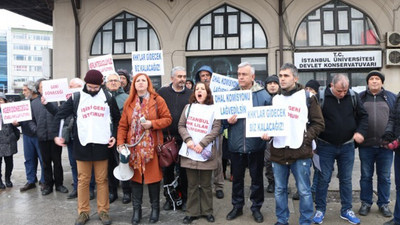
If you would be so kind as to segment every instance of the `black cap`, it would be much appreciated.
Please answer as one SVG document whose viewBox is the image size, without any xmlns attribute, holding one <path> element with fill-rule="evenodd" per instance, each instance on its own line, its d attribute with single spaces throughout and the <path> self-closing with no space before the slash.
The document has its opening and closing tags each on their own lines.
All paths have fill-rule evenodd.
<svg viewBox="0 0 400 225">
<path fill-rule="evenodd" d="M 310 80 L 306 83 L 305 87 L 307 87 L 311 88 L 318 93 L 320 85 L 318 81 L 314 80 Z"/>
<path fill-rule="evenodd" d="M 279 86 L 279 79 L 277 75 L 271 75 L 270 77 L 269 75 L 265 81 L 265 86 L 269 83 L 274 82 L 278 84 Z"/>
<path fill-rule="evenodd" d="M 371 76 L 377 76 L 381 79 L 382 83 L 383 84 L 385 80 L 385 76 L 384 75 L 381 71 L 373 70 L 374 71 L 370 71 L 367 76 L 366 79 L 367 84 L 368 84 L 368 80 L 369 80 Z"/>
</svg>

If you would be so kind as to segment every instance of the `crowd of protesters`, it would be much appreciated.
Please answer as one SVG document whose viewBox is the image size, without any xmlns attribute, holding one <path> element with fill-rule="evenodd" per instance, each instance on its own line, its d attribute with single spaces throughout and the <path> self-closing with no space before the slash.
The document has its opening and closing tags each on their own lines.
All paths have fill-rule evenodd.
<svg viewBox="0 0 400 225">
<path fill-rule="evenodd" d="M 396 199 L 400 198 L 400 96 L 382 88 L 386 77 L 379 71 L 370 71 L 366 77 L 366 90 L 358 94 L 351 89 L 348 77 L 343 74 L 336 74 L 324 89 L 317 80 L 309 80 L 305 86 L 300 84 L 298 70 L 293 64 L 287 63 L 280 68 L 279 74 L 267 76 L 264 84 L 255 81 L 255 69 L 250 63 L 244 62 L 238 65 L 238 84 L 232 91 L 251 90 L 253 107 L 267 106 L 296 107 L 297 117 L 287 117 L 287 136 L 272 136 L 267 132 L 257 138 L 246 137 L 246 119 L 234 115 L 224 120 L 217 120 L 210 116 L 210 128 L 203 136 L 194 138 L 190 130 L 189 116 L 205 113 L 213 103 L 212 91 L 209 86 L 213 71 L 210 66 L 202 65 L 194 75 L 194 81 L 187 79 L 185 67 L 177 66 L 170 71 L 171 83 L 156 91 L 148 75 L 141 72 L 131 77 L 126 70 L 120 70 L 103 78 L 103 74 L 96 70 L 89 70 L 83 80 L 75 78 L 70 81 L 70 88 L 82 88 L 63 103 L 47 102 L 43 96 L 42 79 L 24 84 L 23 95 L 31 104 L 32 120 L 5 124 L 0 115 L 0 189 L 12 188 L 13 155 L 17 153 L 17 143 L 22 129 L 25 162 L 26 184 L 20 188 L 21 193 L 36 188 L 36 182 L 40 185 L 42 196 L 54 192 L 69 193 L 68 199 L 77 198 L 78 216 L 74 225 L 84 225 L 90 218 L 90 200 L 97 197 L 97 209 L 99 217 L 103 224 L 112 224 L 109 212 L 110 204 L 118 199 L 117 188 L 121 184 L 123 192 L 122 203 L 127 204 L 132 202 L 133 210 L 131 224 L 140 224 L 142 219 L 143 185 L 147 185 L 151 210 L 148 223 L 158 223 L 161 208 L 165 210 L 180 209 L 186 212 L 183 224 L 189 224 L 198 219 L 204 218 L 211 223 L 215 221 L 213 207 L 213 185 L 217 199 L 224 198 L 224 180 L 228 177 L 232 182 L 231 210 L 225 220 L 233 220 L 242 215 L 245 203 L 244 190 L 244 175 L 247 167 L 251 177 L 250 196 L 252 217 L 256 223 L 263 223 L 264 218 L 260 210 L 264 201 L 264 166 L 268 183 L 266 191 L 275 195 L 276 225 L 287 225 L 289 220 L 288 195 L 288 180 L 291 172 L 294 177 L 297 190 L 292 199 L 300 200 L 298 224 L 322 224 L 327 208 L 327 193 L 336 160 L 337 164 L 341 204 L 340 217 L 352 224 L 361 224 L 360 219 L 353 210 L 352 197 L 352 173 L 357 147 L 361 163 L 360 194 L 361 204 L 357 214 L 367 217 L 373 204 L 373 175 L 376 168 L 378 197 L 376 203 L 381 214 L 385 217 L 394 217 L 384 225 L 400 225 L 400 201 L 396 201 L 393 214 L 389 207 L 391 166 L 394 160 Z M 181 154 L 179 161 L 167 167 L 159 167 L 157 147 L 170 136 L 175 138 L 178 149 L 185 148 L 203 156 L 203 161 Z M 119 163 L 119 155 L 126 144 L 130 145 L 129 166 L 134 173 L 130 181 L 119 181 L 113 174 L 113 170 Z M 63 169 L 61 163 L 61 154 L 63 146 L 67 147 L 73 180 L 73 188 L 70 192 L 64 185 Z M 4 94 L 0 92 L 0 105 L 9 102 Z M 4 157 L 5 165 L 5 182 L 3 183 L 1 165 Z M 37 168 L 40 163 L 42 176 L 37 179 Z M 225 175 L 228 162 L 231 166 L 230 176 Z M 102 113 L 91 113 L 95 109 L 101 109 Z M 160 199 L 160 193 L 164 193 L 165 201 Z M 172 190 L 168 188 L 175 183 Z"/>
</svg>

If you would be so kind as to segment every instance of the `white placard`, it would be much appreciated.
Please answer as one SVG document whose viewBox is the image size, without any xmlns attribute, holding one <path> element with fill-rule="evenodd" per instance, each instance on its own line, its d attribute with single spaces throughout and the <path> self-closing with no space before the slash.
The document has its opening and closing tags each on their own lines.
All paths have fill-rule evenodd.
<svg viewBox="0 0 400 225">
<path fill-rule="evenodd" d="M 213 73 L 211 79 L 210 84 L 210 88 L 213 93 L 218 92 L 230 91 L 238 85 L 238 81 L 237 79 L 215 73 Z"/>
<path fill-rule="evenodd" d="M 294 63 L 296 67 L 300 70 L 332 69 L 353 68 L 377 68 L 382 66 L 382 51 L 378 50 L 373 51 L 353 51 L 331 52 L 294 52 Z"/>
<path fill-rule="evenodd" d="M 155 75 L 164 75 L 164 71 L 163 54 L 162 50 L 156 50 L 152 51 L 140 51 L 132 52 L 132 57 L 131 55 L 132 63 L 132 73 L 134 74 L 141 73 L 145 73 L 150 76 Z"/>
<path fill-rule="evenodd" d="M 4 124 L 8 124 L 14 122 L 15 120 L 19 122 L 23 121 L 27 121 L 32 119 L 31 108 L 30 101 L 28 100 L 25 100 L 21 101 L 1 104 L 2 117 L 3 121 Z"/>
<path fill-rule="evenodd" d="M 43 96 L 46 100 L 48 102 L 66 101 L 67 100 L 66 95 L 69 93 L 68 82 L 67 78 L 61 78 L 63 79 L 47 80 L 43 81 L 42 84 L 42 90 Z"/>
<path fill-rule="evenodd" d="M 253 107 L 247 111 L 246 124 L 246 138 L 253 137 L 260 137 L 266 133 L 270 136 L 285 136 L 287 128 L 287 110 L 286 112 L 287 107 L 267 106 L 261 106 L 259 107 Z"/>
<path fill-rule="evenodd" d="M 80 88 L 72 88 L 68 89 L 67 93 L 66 94 L 66 98 L 67 100 L 71 97 L 73 93 L 78 92 L 79 92 L 84 88 L 82 87 Z"/>
<path fill-rule="evenodd" d="M 213 122 L 214 118 L 213 106 L 209 105 L 197 104 L 192 104 L 189 110 L 189 106 L 185 112 L 186 116 L 187 114 L 186 128 L 191 137 L 194 144 L 198 145 L 205 136 L 211 132 Z M 197 161 L 205 161 L 208 159 L 204 159 L 201 154 L 197 153 L 193 150 L 187 147 L 186 143 L 183 143 L 181 148 L 179 152 L 180 155 L 191 159 Z M 211 143 L 202 150 L 204 151 L 212 151 L 212 143 Z"/>
<path fill-rule="evenodd" d="M 237 91 L 219 92 L 213 93 L 215 116 L 216 119 L 227 119 L 234 115 L 237 115 L 237 118 L 244 118 L 247 116 L 247 112 L 252 106 L 252 94 L 251 90 L 246 90 L 242 91 Z"/>
<path fill-rule="evenodd" d="M 115 70 L 112 55 L 110 54 L 106 55 L 105 55 L 88 59 L 89 69 L 92 70 L 97 70 L 101 72 L 104 77 L 110 74 L 114 74 L 116 73 Z"/>
</svg>

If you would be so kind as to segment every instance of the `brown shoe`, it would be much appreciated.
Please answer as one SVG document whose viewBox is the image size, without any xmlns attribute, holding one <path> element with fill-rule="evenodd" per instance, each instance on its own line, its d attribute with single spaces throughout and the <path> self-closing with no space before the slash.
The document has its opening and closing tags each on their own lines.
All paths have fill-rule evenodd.
<svg viewBox="0 0 400 225">
<path fill-rule="evenodd" d="M 76 219 L 75 224 L 76 225 L 84 225 L 89 219 L 89 214 L 86 212 L 81 212 L 78 218 Z"/>
<path fill-rule="evenodd" d="M 22 187 L 20 188 L 20 192 L 23 192 L 31 189 L 36 188 L 36 187 L 35 183 L 27 183 Z"/>
<path fill-rule="evenodd" d="M 111 223 L 111 219 L 107 212 L 101 211 L 99 215 L 99 219 L 102 221 L 103 225 L 110 225 Z"/>
</svg>

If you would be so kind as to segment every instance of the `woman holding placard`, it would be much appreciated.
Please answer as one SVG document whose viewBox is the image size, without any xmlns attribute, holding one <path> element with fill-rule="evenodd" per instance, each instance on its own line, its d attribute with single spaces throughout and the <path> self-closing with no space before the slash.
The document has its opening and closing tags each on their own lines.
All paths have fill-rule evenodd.
<svg viewBox="0 0 400 225">
<path fill-rule="evenodd" d="M 188 224 L 202 216 L 206 217 L 208 222 L 214 222 L 215 220 L 213 213 L 212 186 L 211 182 L 212 178 L 212 173 L 217 167 L 216 150 L 215 140 L 220 132 L 221 124 L 219 120 L 214 120 L 213 104 L 213 100 L 210 88 L 202 82 L 197 82 L 193 92 L 189 100 L 189 104 L 185 106 L 178 125 L 178 129 L 184 143 L 183 143 L 179 153 L 181 156 L 181 167 L 186 168 L 188 181 L 188 194 L 186 214 L 183 220 L 183 224 Z"/>
</svg>

